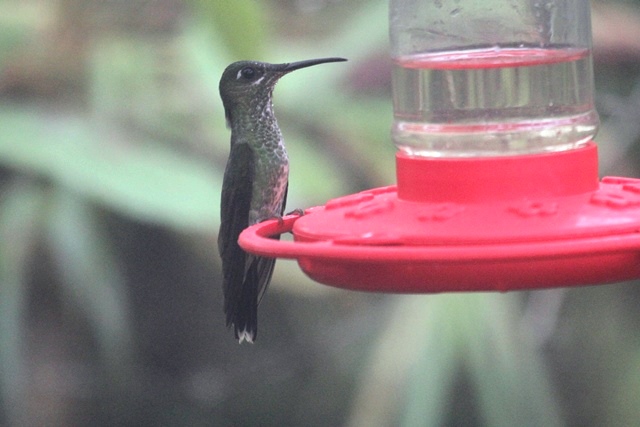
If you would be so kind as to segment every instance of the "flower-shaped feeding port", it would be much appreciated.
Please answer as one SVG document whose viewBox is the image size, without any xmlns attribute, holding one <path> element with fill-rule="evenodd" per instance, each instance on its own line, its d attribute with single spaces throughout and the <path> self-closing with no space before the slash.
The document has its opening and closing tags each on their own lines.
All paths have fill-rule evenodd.
<svg viewBox="0 0 640 427">
<path fill-rule="evenodd" d="M 325 206 L 308 209 L 305 215 L 260 223 L 242 232 L 239 242 L 246 251 L 265 256 L 297 259 L 304 272 L 319 283 L 366 291 L 420 293 L 460 291 L 517 290 L 607 283 L 640 277 L 640 180 L 614 177 L 598 178 L 597 146 L 590 139 L 596 132 L 598 118 L 594 109 L 589 2 L 578 1 L 522 2 L 507 1 L 504 7 L 490 7 L 470 1 L 414 2 L 392 0 L 390 13 L 392 52 L 394 59 L 394 142 L 399 149 L 396 158 L 397 184 L 329 200 Z M 277 241 L 268 237 L 292 231 L 294 242 Z"/>
</svg>

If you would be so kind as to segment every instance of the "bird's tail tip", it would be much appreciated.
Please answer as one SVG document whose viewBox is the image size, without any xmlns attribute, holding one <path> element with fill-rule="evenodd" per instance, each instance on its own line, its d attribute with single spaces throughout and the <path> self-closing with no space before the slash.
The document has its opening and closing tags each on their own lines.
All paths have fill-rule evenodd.
<svg viewBox="0 0 640 427">
<path fill-rule="evenodd" d="M 256 332 L 254 331 L 250 331 L 245 328 L 246 329 L 244 329 L 240 331 L 236 329 L 236 337 L 240 345 L 244 341 L 245 341 L 249 343 L 254 343 L 254 341 L 256 337 Z"/>
</svg>

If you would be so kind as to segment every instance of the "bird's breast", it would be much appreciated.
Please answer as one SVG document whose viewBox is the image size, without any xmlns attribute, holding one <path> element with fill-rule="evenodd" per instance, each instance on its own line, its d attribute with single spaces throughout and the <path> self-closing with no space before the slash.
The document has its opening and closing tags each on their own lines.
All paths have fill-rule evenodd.
<svg viewBox="0 0 640 427">
<path fill-rule="evenodd" d="M 249 217 L 250 224 L 254 224 L 264 220 L 280 216 L 282 211 L 288 180 L 289 167 L 287 154 L 283 146 L 280 149 L 267 155 L 257 155 L 255 163 L 255 180 L 252 193 L 251 207 Z"/>
</svg>

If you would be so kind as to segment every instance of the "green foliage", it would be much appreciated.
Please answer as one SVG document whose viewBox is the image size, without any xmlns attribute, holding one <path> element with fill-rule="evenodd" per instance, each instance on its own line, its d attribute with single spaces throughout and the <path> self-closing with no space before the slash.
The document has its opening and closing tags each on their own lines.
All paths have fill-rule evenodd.
<svg viewBox="0 0 640 427">
<path fill-rule="evenodd" d="M 213 229 L 211 218 L 215 216 L 215 204 L 211 202 L 217 198 L 220 179 L 216 177 L 202 160 L 186 157 L 157 144 L 138 142 L 123 146 L 106 132 L 100 132 L 99 127 L 92 126 L 91 121 L 71 118 L 59 118 L 53 123 L 48 122 L 49 118 L 29 112 L 14 109 L 9 111 L 0 112 L 0 126 L 4 131 L 4 141 L 0 146 L 0 159 L 7 167 L 50 179 L 55 183 L 82 196 L 119 210 L 126 214 L 148 221 L 157 222 L 183 229 Z"/>
<path fill-rule="evenodd" d="M 267 30 L 268 28 L 266 16 L 267 9 L 264 3 L 251 0 L 240 0 L 231 2 L 211 0 L 191 0 L 191 4 L 201 24 L 210 31 L 212 44 L 214 43 L 228 55 L 236 60 L 253 58 L 258 59 L 262 57 L 271 36 Z"/>
</svg>

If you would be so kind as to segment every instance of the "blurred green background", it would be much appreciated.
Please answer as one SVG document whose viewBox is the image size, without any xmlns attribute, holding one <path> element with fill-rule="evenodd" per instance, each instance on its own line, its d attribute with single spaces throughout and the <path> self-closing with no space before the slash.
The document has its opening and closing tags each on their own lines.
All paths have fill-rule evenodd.
<svg viewBox="0 0 640 427">
<path fill-rule="evenodd" d="M 219 192 L 230 139 L 216 87 L 224 66 L 240 58 L 282 62 L 325 56 L 347 56 L 349 63 L 325 65 L 286 76 L 275 91 L 275 106 L 291 157 L 289 208 L 316 206 L 334 197 L 394 182 L 394 149 L 389 139 L 391 117 L 386 0 L 0 0 L 0 425 L 14 426 L 524 426 L 561 426 L 640 425 L 640 292 L 636 283 L 531 292 L 420 296 L 375 295 L 332 289 L 310 282 L 292 261 L 279 261 L 271 288 L 260 308 L 260 335 L 256 345 L 238 345 L 224 325 L 216 237 L 219 213 Z M 640 1 L 593 1 L 594 51 L 598 107 L 603 122 L 598 138 L 602 175 L 640 176 Z"/>
</svg>

